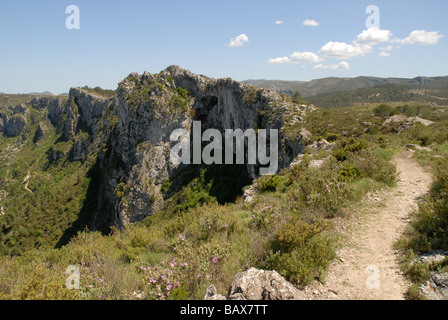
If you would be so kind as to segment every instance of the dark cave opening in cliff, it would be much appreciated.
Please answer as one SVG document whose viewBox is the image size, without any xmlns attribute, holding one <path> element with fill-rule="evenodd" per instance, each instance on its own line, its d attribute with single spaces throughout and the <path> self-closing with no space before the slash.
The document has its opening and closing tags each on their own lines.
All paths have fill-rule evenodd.
<svg viewBox="0 0 448 320">
<path fill-rule="evenodd" d="M 201 114 L 194 120 L 200 121 L 202 126 L 205 127 L 208 125 L 208 114 Z"/>
<path fill-rule="evenodd" d="M 209 111 L 218 104 L 219 101 L 217 97 L 215 96 L 205 96 L 200 99 L 200 101 L 201 107 Z"/>
<path fill-rule="evenodd" d="M 211 183 L 209 194 L 214 197 L 215 197 L 219 204 L 233 203 L 244 194 L 244 188 L 253 182 L 248 173 L 246 165 L 226 165 L 222 164 L 204 165 L 205 164 L 198 165 L 190 164 L 179 171 L 173 179 L 168 194 L 179 191 L 182 187 L 186 186 L 195 179 L 201 177 L 201 172 L 205 170 L 204 179 L 207 185 Z"/>
<path fill-rule="evenodd" d="M 195 107 L 192 108 L 194 109 L 196 114 L 193 120 L 197 121 L 201 121 L 202 127 L 204 128 L 208 126 L 209 120 L 209 114 L 211 111 L 219 102 L 218 98 L 215 96 L 205 96 L 198 100 L 199 101 Z"/>
</svg>

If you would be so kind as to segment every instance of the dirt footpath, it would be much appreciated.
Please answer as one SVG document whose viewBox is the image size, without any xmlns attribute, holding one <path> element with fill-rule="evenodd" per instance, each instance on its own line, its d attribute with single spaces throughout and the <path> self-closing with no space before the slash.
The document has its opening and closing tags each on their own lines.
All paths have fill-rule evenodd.
<svg viewBox="0 0 448 320">
<path fill-rule="evenodd" d="M 410 222 L 410 215 L 418 206 L 418 198 L 427 193 L 432 182 L 431 174 L 427 172 L 413 159 L 410 150 L 396 156 L 393 161 L 396 165 L 399 173 L 398 187 L 370 195 L 362 202 L 360 212 L 350 222 L 348 226 L 344 226 L 345 236 L 338 252 L 338 256 L 329 268 L 325 284 L 314 283 L 305 290 L 308 299 L 319 300 L 329 299 L 352 300 L 403 300 L 409 284 L 399 270 L 397 251 L 392 247 L 402 234 L 405 228 Z"/>
</svg>

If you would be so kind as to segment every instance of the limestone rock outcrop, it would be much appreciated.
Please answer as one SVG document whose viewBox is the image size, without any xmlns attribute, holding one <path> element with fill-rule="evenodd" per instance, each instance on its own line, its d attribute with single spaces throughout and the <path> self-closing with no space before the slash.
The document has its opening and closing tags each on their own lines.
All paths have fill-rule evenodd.
<svg viewBox="0 0 448 320">
<path fill-rule="evenodd" d="M 119 84 L 116 99 L 111 102 L 116 108 L 117 123 L 110 135 L 108 142 L 107 152 L 101 155 L 102 166 L 107 172 L 106 182 L 102 191 L 106 199 L 107 207 L 103 212 L 112 212 L 113 216 L 106 217 L 100 213 L 95 218 L 95 225 L 112 224 L 118 227 L 141 220 L 163 208 L 163 198 L 160 189 L 164 181 L 173 177 L 184 165 L 173 165 L 170 160 L 170 152 L 174 144 L 169 138 L 173 130 L 182 128 L 191 133 L 193 121 L 201 121 L 202 130 L 212 128 L 224 133 L 224 129 L 276 129 L 280 131 L 279 161 L 278 170 L 284 168 L 303 151 L 304 147 L 301 136 L 293 137 L 284 135 L 283 130 L 293 116 L 299 114 L 303 117 L 306 108 L 302 108 L 283 95 L 271 90 L 257 89 L 246 84 L 229 79 L 212 79 L 201 75 L 197 75 L 176 66 L 171 66 L 157 75 L 145 72 L 142 76 L 133 72 Z M 86 104 L 97 110 L 88 118 L 94 118 L 102 108 L 110 108 L 107 102 L 97 102 L 102 107 L 92 106 L 92 98 L 79 96 L 74 100 L 78 106 Z M 248 177 L 258 179 L 260 165 L 246 164 Z M 73 120 L 66 132 L 71 131 L 77 120 Z M 80 106 L 80 114 L 85 117 L 88 113 Z M 117 188 L 124 191 L 119 193 L 121 197 L 117 197 Z"/>
<path fill-rule="evenodd" d="M 237 274 L 233 280 L 229 292 L 228 300 L 305 300 L 304 294 L 281 276 L 275 271 L 268 271 L 251 268 L 249 270 Z"/>
<path fill-rule="evenodd" d="M 9 137 L 16 137 L 20 135 L 25 129 L 27 125 L 27 119 L 22 115 L 15 115 L 13 116 L 8 118 L 4 129 L 4 133 Z"/>
<path fill-rule="evenodd" d="M 223 295 L 219 294 L 218 293 L 216 288 L 214 285 L 211 285 L 207 288 L 206 293 L 204 299 L 205 300 L 228 300 Z"/>
<path fill-rule="evenodd" d="M 279 130 L 278 170 L 285 168 L 304 150 L 304 144 L 300 129 L 290 131 L 291 125 L 296 126 L 313 107 L 294 103 L 291 98 L 271 90 L 261 89 L 229 79 L 212 79 L 175 66 L 171 66 L 158 74 L 142 73 L 132 73 L 120 83 L 114 95 L 103 96 L 100 92 L 87 88 L 71 88 L 68 97 L 45 97 L 32 99 L 30 106 L 40 112 L 48 111 L 47 118 L 60 135 L 60 148 L 53 148 L 49 155 L 51 162 L 66 157 L 71 161 L 85 161 L 90 156 L 98 161 L 99 196 L 97 212 L 93 213 L 91 229 L 106 229 L 112 226 L 120 228 L 127 224 L 137 222 L 160 211 L 165 205 L 161 185 L 168 179 L 173 179 L 187 164 L 173 164 L 170 160 L 171 149 L 177 142 L 170 142 L 170 135 L 174 130 L 183 128 L 191 134 L 193 121 L 201 122 L 202 130 L 217 128 L 223 135 L 226 129 L 254 129 Z M 28 124 L 22 112 L 10 117 L 0 117 L 0 129 L 10 135 L 19 133 Z M 250 164 L 246 161 L 247 179 L 256 180 L 260 175 L 261 163 Z M 44 127 L 39 126 L 36 135 L 36 142 L 45 133 Z M 246 147 L 245 156 L 246 160 L 248 156 Z"/>
<path fill-rule="evenodd" d="M 424 294 L 427 299 L 432 300 L 448 300 L 448 273 L 435 273 L 435 272 L 431 274 L 430 280 L 419 286 L 420 291 Z"/>
</svg>

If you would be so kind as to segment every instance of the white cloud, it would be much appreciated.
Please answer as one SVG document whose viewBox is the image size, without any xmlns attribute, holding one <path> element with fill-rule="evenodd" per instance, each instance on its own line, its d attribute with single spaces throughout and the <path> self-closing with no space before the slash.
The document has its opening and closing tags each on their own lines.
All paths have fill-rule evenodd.
<svg viewBox="0 0 448 320">
<path fill-rule="evenodd" d="M 348 44 L 344 42 L 336 42 L 330 41 L 322 47 L 319 53 L 328 58 L 341 59 L 346 59 L 358 56 L 362 56 L 372 51 L 372 47 L 369 45 L 356 45 Z"/>
<path fill-rule="evenodd" d="M 312 68 L 317 69 L 324 69 L 341 70 L 346 70 L 351 69 L 351 68 L 350 64 L 344 61 L 337 64 L 328 65 L 320 64 L 316 65 Z"/>
<path fill-rule="evenodd" d="M 282 20 L 278 20 L 274 22 L 276 23 L 275 24 L 279 25 L 283 24 L 283 21 Z"/>
<path fill-rule="evenodd" d="M 242 34 L 234 38 L 231 39 L 229 44 L 227 45 L 230 47 L 241 47 L 248 42 L 249 42 L 249 39 L 247 35 L 246 34 Z"/>
<path fill-rule="evenodd" d="M 392 36 L 392 32 L 388 30 L 383 30 L 376 28 L 370 28 L 366 30 L 365 30 L 360 34 L 358 35 L 357 40 L 354 41 L 355 44 L 373 46 L 383 42 L 387 42 L 389 41 L 391 36 Z"/>
<path fill-rule="evenodd" d="M 394 46 L 392 45 L 390 45 L 386 47 L 380 47 L 380 50 L 385 51 L 390 51 L 394 49 Z M 398 46 L 397 48 L 399 48 Z"/>
<path fill-rule="evenodd" d="M 356 40 L 355 40 L 350 44 L 343 42 L 337 42 L 331 41 L 324 45 L 319 52 L 322 55 L 327 58 L 342 59 L 347 59 L 359 56 L 363 56 L 373 51 L 373 47 L 378 44 L 384 42 L 389 42 L 392 35 L 392 32 L 388 30 L 383 30 L 375 28 L 370 28 L 365 30 L 358 35 Z M 392 46 L 390 50 L 393 48 Z"/>
<path fill-rule="evenodd" d="M 280 57 L 272 59 L 269 59 L 268 62 L 272 64 L 279 64 L 292 63 L 296 64 L 303 63 L 311 63 L 309 64 L 317 63 L 323 60 L 322 59 L 322 58 L 316 54 L 312 52 L 295 52 L 290 55 L 291 56 L 285 57 Z"/>
<path fill-rule="evenodd" d="M 394 39 L 391 41 L 392 43 L 409 44 L 414 44 L 433 45 L 437 44 L 440 39 L 444 37 L 444 35 L 439 33 L 438 31 L 432 32 L 427 31 L 423 30 L 414 30 L 416 31 L 412 31 L 408 37 L 404 39 Z"/>
<path fill-rule="evenodd" d="M 374 46 L 380 43 L 390 41 L 390 38 L 392 35 L 391 31 L 387 30 L 383 30 L 375 28 L 371 28 L 364 31 L 358 35 L 356 40 L 354 40 L 352 44 L 350 44 L 343 42 L 337 42 L 331 41 L 324 45 L 319 52 L 323 56 L 327 58 L 340 59 L 348 59 L 359 56 L 363 56 L 369 53 L 372 53 Z M 387 50 L 392 50 L 394 46 L 390 46 Z"/>
<path fill-rule="evenodd" d="M 290 61 L 288 57 L 279 57 L 277 58 L 272 58 L 267 61 L 271 64 L 281 64 L 290 63 Z"/>
<path fill-rule="evenodd" d="M 320 25 L 320 23 L 314 20 L 306 19 L 303 23 L 303 25 L 308 26 L 316 27 Z"/>
<path fill-rule="evenodd" d="M 322 58 L 320 57 L 316 54 L 312 52 L 295 52 L 289 56 L 289 60 L 290 59 L 292 63 L 305 63 L 303 62 L 310 63 L 316 63 L 322 61 Z"/>
<path fill-rule="evenodd" d="M 272 64 L 283 64 L 292 63 L 296 64 L 303 63 L 315 64 L 313 68 L 318 69 L 345 70 L 351 68 L 350 64 L 345 61 L 335 64 L 326 64 L 320 63 L 328 59 L 338 59 L 343 60 L 366 55 L 374 52 L 374 47 L 382 43 L 385 43 L 378 54 L 378 57 L 388 57 L 392 54 L 388 52 L 400 48 L 400 44 L 413 44 L 417 43 L 430 45 L 437 44 L 440 39 L 445 36 L 438 32 L 430 32 L 422 30 L 418 30 L 412 31 L 408 37 L 404 39 L 391 39 L 393 34 L 388 30 L 383 30 L 376 28 L 370 28 L 361 32 L 352 43 L 330 41 L 323 45 L 317 53 L 311 52 L 296 52 L 286 57 L 280 57 L 267 60 Z M 320 24 L 313 20 L 305 20 L 303 24 L 317 26 Z"/>
</svg>

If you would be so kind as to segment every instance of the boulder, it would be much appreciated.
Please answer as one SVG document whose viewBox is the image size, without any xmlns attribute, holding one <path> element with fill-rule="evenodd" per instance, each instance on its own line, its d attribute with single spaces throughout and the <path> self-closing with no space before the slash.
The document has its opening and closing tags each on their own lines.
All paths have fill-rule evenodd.
<svg viewBox="0 0 448 320">
<path fill-rule="evenodd" d="M 448 273 L 432 273 L 430 280 L 420 286 L 420 291 L 424 294 L 427 299 L 432 300 L 448 300 Z"/>
<path fill-rule="evenodd" d="M 305 295 L 290 283 L 285 280 L 277 271 L 268 271 L 252 268 L 244 272 L 238 273 L 233 280 L 229 292 L 229 300 L 305 300 Z"/>
<path fill-rule="evenodd" d="M 425 147 L 421 147 L 417 145 L 413 144 L 410 144 L 406 145 L 406 148 L 425 151 L 431 152 L 432 150 L 431 148 Z"/>
<path fill-rule="evenodd" d="M 448 251 L 440 250 L 431 250 L 420 255 L 415 259 L 411 262 L 411 265 L 418 263 L 430 264 L 431 265 L 440 263 L 448 259 Z"/>
<path fill-rule="evenodd" d="M 243 198 L 243 202 L 246 203 L 250 203 L 258 193 L 259 192 L 255 180 L 254 180 L 253 184 L 247 189 L 244 191 Z"/>
<path fill-rule="evenodd" d="M 321 160 L 312 160 L 309 164 L 309 168 L 321 168 L 325 162 L 326 161 L 319 159 Z"/>
<path fill-rule="evenodd" d="M 425 126 L 429 126 L 433 124 L 435 122 L 418 117 L 407 117 L 403 115 L 395 115 L 388 118 L 383 122 L 383 126 L 393 123 L 401 123 L 398 128 L 398 131 L 402 131 L 407 130 L 413 127 L 416 123 L 420 123 L 424 125 Z"/>
<path fill-rule="evenodd" d="M 312 145 L 308 146 L 311 148 L 317 150 L 331 150 L 335 147 L 335 143 L 331 143 L 326 140 L 327 139 L 323 139 L 318 142 L 315 141 Z"/>
<path fill-rule="evenodd" d="M 304 128 L 303 127 L 300 133 L 300 137 L 301 136 L 303 141 L 305 142 L 303 143 L 309 143 L 311 139 L 312 135 L 313 134 Z"/>
<path fill-rule="evenodd" d="M 217 290 L 215 286 L 214 285 L 210 285 L 207 290 L 205 295 L 204 300 L 226 300 L 226 298 L 222 295 L 217 293 Z"/>
</svg>

